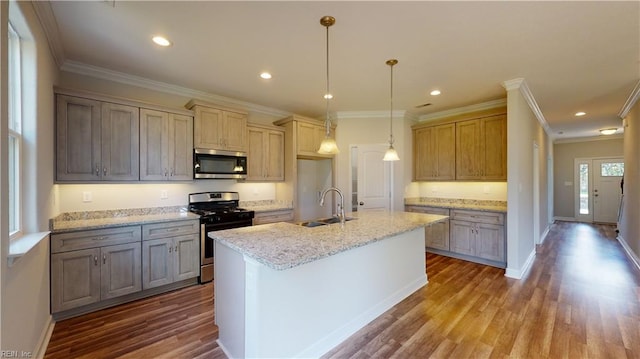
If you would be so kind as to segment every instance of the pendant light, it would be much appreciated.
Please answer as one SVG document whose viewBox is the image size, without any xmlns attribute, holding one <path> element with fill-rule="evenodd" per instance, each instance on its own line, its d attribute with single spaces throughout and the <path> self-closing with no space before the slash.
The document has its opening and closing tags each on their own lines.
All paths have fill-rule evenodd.
<svg viewBox="0 0 640 359">
<path fill-rule="evenodd" d="M 326 92 L 324 96 L 326 100 L 325 133 L 325 137 L 322 141 L 319 149 L 316 153 L 328 155 L 338 154 L 339 152 L 335 139 L 331 138 L 331 122 L 329 114 L 329 102 L 332 97 L 329 90 L 329 27 L 335 24 L 335 18 L 331 16 L 325 16 L 320 19 L 321 24 L 326 27 Z"/>
<path fill-rule="evenodd" d="M 383 160 L 386 161 L 398 161 L 400 160 L 396 151 L 393 146 L 394 141 L 392 127 L 393 109 L 393 66 L 397 64 L 398 60 L 394 59 L 386 60 L 386 64 L 390 66 L 391 71 L 390 94 L 390 128 L 389 147 L 385 153 Z"/>
</svg>

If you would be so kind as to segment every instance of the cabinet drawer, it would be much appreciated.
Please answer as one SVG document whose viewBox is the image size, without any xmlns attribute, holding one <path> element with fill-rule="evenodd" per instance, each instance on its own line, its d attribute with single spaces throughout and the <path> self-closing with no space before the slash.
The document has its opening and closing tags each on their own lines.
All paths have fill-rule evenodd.
<svg viewBox="0 0 640 359">
<path fill-rule="evenodd" d="M 410 212 L 415 212 L 428 214 L 441 215 L 449 216 L 451 211 L 447 208 L 436 207 L 424 206 L 419 206 L 411 205 L 409 206 L 405 206 L 405 211 Z"/>
<path fill-rule="evenodd" d="M 452 209 L 451 212 L 451 219 L 481 223 L 495 224 L 504 225 L 504 214 L 496 212 L 487 212 L 468 210 L 464 210 Z"/>
<path fill-rule="evenodd" d="M 167 222 L 143 225 L 142 228 L 142 236 L 143 240 L 147 240 L 170 237 L 174 237 L 179 235 L 199 233 L 200 229 L 200 225 L 198 220 L 188 220 L 186 221 L 179 221 Z"/>
<path fill-rule="evenodd" d="M 284 210 L 282 211 L 272 211 L 268 212 L 256 213 L 253 222 L 254 225 L 264 224 L 268 223 L 283 222 L 292 221 L 294 217 L 293 214 L 293 210 Z"/>
<path fill-rule="evenodd" d="M 122 244 L 134 242 L 141 240 L 141 226 L 128 226 L 126 227 L 120 227 L 64 233 L 56 234 L 51 234 L 51 253 L 57 253 L 75 250 L 93 248 L 104 246 Z"/>
</svg>

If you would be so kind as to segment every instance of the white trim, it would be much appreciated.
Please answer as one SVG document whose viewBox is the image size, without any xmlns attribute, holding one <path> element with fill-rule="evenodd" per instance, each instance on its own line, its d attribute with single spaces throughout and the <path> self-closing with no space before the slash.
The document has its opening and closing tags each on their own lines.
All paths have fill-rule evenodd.
<svg viewBox="0 0 640 359">
<path fill-rule="evenodd" d="M 540 240 L 538 244 L 542 245 L 546 239 L 550 231 L 550 226 L 547 226 L 543 232 L 540 238 Z"/>
<path fill-rule="evenodd" d="M 15 263 L 33 248 L 37 246 L 41 241 L 49 238 L 50 231 L 45 231 L 47 232 L 30 233 L 10 241 L 9 251 L 7 260 L 7 264 L 10 268 Z"/>
<path fill-rule="evenodd" d="M 504 99 L 500 99 L 481 103 L 438 112 L 420 116 L 418 118 L 418 122 L 424 122 L 441 118 L 453 116 L 467 113 L 490 109 L 505 106 L 508 104 L 506 98 L 502 98 Z"/>
<path fill-rule="evenodd" d="M 624 139 L 624 133 L 620 133 L 612 135 L 604 136 L 604 135 L 585 137 L 578 137 L 562 139 L 557 139 L 553 140 L 553 144 L 574 143 L 588 142 L 597 141 L 603 141 L 607 140 Z"/>
<path fill-rule="evenodd" d="M 380 118 L 385 119 L 389 119 L 389 111 L 339 111 L 335 113 L 337 119 L 363 119 L 361 118 L 369 119 Z M 393 118 L 405 118 L 406 110 L 397 110 L 392 113 Z"/>
<path fill-rule="evenodd" d="M 530 254 L 525 263 L 519 270 L 517 269 L 513 269 L 507 268 L 505 272 L 505 276 L 511 278 L 518 279 L 522 279 L 532 266 L 536 255 L 535 248 Z"/>
<path fill-rule="evenodd" d="M 554 220 L 557 221 L 577 222 L 576 218 L 574 217 L 570 217 L 554 216 Z"/>
<path fill-rule="evenodd" d="M 621 235 L 617 235 L 617 239 L 624 249 L 626 253 L 629 258 L 633 263 L 638 270 L 640 271 L 640 259 L 633 251 L 628 244 Z"/>
<path fill-rule="evenodd" d="M 48 317 L 47 323 L 44 327 L 39 339 L 36 347 L 34 350 L 34 358 L 44 358 L 45 353 L 47 348 L 55 326 L 55 322 L 50 314 Z"/>
<path fill-rule="evenodd" d="M 519 89 L 538 121 L 545 131 L 549 137 L 553 137 L 552 131 L 536 101 L 526 82 L 524 78 L 515 78 L 517 79 L 508 80 L 503 82 L 503 87 L 508 91 L 516 89 Z"/>
<path fill-rule="evenodd" d="M 62 71 L 74 73 L 115 82 L 148 89 L 206 101 L 228 106 L 241 108 L 251 112 L 264 114 L 276 117 L 284 118 L 292 115 L 292 113 L 226 97 L 171 84 L 107 69 L 74 61 L 67 60 L 61 67 Z"/>
<path fill-rule="evenodd" d="M 49 1 L 32 1 L 31 3 L 34 11 L 46 36 L 51 53 L 58 67 L 61 68 L 66 59 L 64 49 L 61 38 L 60 38 L 58 25 Z"/>
<path fill-rule="evenodd" d="M 617 116 L 623 119 L 627 116 L 629 112 L 640 98 L 640 81 L 638 81 L 638 82 L 619 112 Z"/>
</svg>

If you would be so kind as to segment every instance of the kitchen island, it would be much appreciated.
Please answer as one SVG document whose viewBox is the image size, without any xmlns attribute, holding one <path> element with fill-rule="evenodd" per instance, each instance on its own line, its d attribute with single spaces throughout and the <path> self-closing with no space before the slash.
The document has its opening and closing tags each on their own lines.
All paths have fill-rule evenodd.
<svg viewBox="0 0 640 359">
<path fill-rule="evenodd" d="M 371 321 L 427 283 L 424 250 L 424 227 L 448 219 L 444 216 L 402 212 L 352 213 L 353 218 L 343 226 L 339 223 L 309 228 L 289 223 L 277 223 L 208 233 L 215 241 L 215 317 L 219 330 L 218 343 L 228 356 L 233 358 L 284 357 L 319 357 L 334 347 Z"/>
</svg>

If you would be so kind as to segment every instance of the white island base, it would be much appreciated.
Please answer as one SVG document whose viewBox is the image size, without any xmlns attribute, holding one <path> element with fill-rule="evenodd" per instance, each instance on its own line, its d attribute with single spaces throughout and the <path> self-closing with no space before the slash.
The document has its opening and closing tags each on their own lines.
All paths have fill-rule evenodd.
<svg viewBox="0 0 640 359">
<path fill-rule="evenodd" d="M 424 227 L 412 230 L 285 270 L 274 270 L 217 241 L 215 245 L 215 316 L 219 331 L 218 343 L 229 358 L 299 358 L 320 357 L 380 315 L 427 283 L 424 249 Z"/>
</svg>

